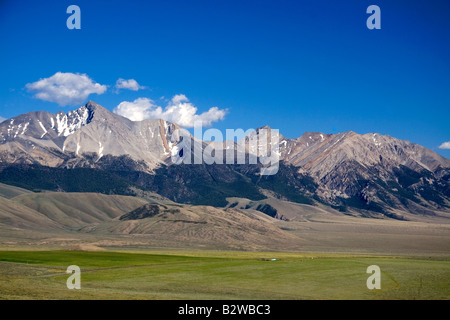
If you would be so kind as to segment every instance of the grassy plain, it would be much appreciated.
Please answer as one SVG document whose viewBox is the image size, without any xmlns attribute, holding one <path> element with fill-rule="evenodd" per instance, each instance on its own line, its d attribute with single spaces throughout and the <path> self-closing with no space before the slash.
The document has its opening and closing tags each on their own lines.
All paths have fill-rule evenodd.
<svg viewBox="0 0 450 320">
<path fill-rule="evenodd" d="M 99 252 L 77 251 L 0 251 L 0 299 L 208 299 L 219 300 L 236 299 L 281 299 L 286 300 L 311 299 L 450 299 L 450 259 L 443 257 L 430 258 L 357 255 L 342 254 L 245 252 L 223 251 L 107 251 Z M 81 290 L 68 290 L 65 284 L 69 275 L 64 272 L 69 265 L 78 265 L 81 269 Z M 365 283 L 370 275 L 365 272 L 369 265 L 378 265 L 381 270 L 381 290 L 369 290 Z M 273 258 L 277 261 L 262 261 Z"/>
</svg>

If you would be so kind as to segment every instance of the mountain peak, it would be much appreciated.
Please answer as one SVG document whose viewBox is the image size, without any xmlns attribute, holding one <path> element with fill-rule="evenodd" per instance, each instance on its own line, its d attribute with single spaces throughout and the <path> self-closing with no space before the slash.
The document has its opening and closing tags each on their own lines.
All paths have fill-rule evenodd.
<svg viewBox="0 0 450 320">
<path fill-rule="evenodd" d="M 97 103 L 91 100 L 89 100 L 85 105 L 85 107 L 91 110 L 95 110 L 95 109 L 99 108 L 106 109 Z"/>
<path fill-rule="evenodd" d="M 90 100 L 83 106 L 79 108 L 85 108 L 89 110 L 89 112 L 93 114 L 95 112 L 102 112 L 113 113 L 107 109 L 99 104 L 93 101 Z"/>
<path fill-rule="evenodd" d="M 129 121 L 128 119 L 118 115 L 112 112 L 106 108 L 97 103 L 93 101 L 89 100 L 85 105 L 76 110 L 76 112 L 80 112 L 84 113 L 87 109 L 88 114 L 87 123 L 89 123 L 95 120 L 105 121 L 107 119 L 114 122 L 115 121 Z"/>
</svg>

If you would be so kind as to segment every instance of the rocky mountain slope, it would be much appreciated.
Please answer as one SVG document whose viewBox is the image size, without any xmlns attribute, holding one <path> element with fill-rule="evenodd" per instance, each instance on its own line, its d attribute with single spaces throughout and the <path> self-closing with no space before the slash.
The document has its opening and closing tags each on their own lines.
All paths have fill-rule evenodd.
<svg viewBox="0 0 450 320">
<path fill-rule="evenodd" d="M 134 122 L 113 113 L 91 101 L 78 109 L 64 113 L 32 112 L 9 119 L 0 124 L 0 181 L 29 189 L 80 192 L 96 192 L 118 194 L 134 194 L 151 190 L 176 202 L 220 206 L 227 206 L 227 197 L 240 197 L 256 200 L 264 199 L 268 191 L 273 196 L 295 202 L 314 205 L 322 203 L 344 212 L 369 215 L 377 214 L 399 219 L 405 218 L 402 212 L 433 216 L 437 212 L 450 211 L 450 160 L 445 158 L 422 146 L 388 136 L 375 133 L 361 135 L 353 132 L 346 132 L 337 134 L 305 133 L 297 139 L 289 139 L 279 135 L 277 154 L 280 160 L 278 172 L 274 175 L 260 175 L 262 165 L 247 164 L 189 164 L 173 165 L 170 156 L 185 156 L 190 153 L 181 147 L 181 139 L 177 133 L 178 125 L 161 120 L 147 120 Z M 216 152 L 226 153 L 230 151 L 224 143 L 199 141 L 190 136 L 192 152 L 195 143 L 203 149 L 214 147 Z M 269 126 L 252 131 L 243 141 L 249 142 L 245 150 L 249 154 L 259 152 L 250 143 L 261 138 L 262 129 L 271 132 Z M 268 141 L 267 149 L 273 147 L 272 142 Z M 238 150 L 238 145 L 234 142 L 233 149 Z"/>
<path fill-rule="evenodd" d="M 44 111 L 27 113 L 10 119 L 0 124 L 0 159 L 2 163 L 21 163 L 38 164 L 53 167 L 94 167 L 106 155 L 116 157 L 124 155 L 135 161 L 136 168 L 145 171 L 151 171 L 171 155 L 172 141 L 172 134 L 177 125 L 161 120 L 146 120 L 138 122 L 134 122 L 113 113 L 90 100 L 86 105 L 67 113 L 60 112 L 53 114 Z"/>
<path fill-rule="evenodd" d="M 443 157 L 429 149 L 414 143 L 375 133 L 361 135 L 353 132 L 346 132 L 333 135 L 308 132 L 296 139 L 288 139 L 280 136 L 280 158 L 287 165 L 294 166 L 298 174 L 310 177 L 316 186 L 314 193 L 318 198 L 342 208 L 348 206 L 382 212 L 384 208 L 397 208 L 409 212 L 432 214 L 435 209 L 448 208 L 450 203 L 450 160 Z M 265 177 L 264 180 L 275 180 L 271 177 Z"/>
</svg>

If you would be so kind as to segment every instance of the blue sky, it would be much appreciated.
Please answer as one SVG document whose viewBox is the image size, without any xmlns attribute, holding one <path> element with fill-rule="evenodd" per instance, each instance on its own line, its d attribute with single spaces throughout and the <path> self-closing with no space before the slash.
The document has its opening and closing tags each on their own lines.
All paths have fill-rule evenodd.
<svg viewBox="0 0 450 320">
<path fill-rule="evenodd" d="M 169 106 L 176 107 L 181 103 L 188 107 L 196 107 L 198 116 L 214 107 L 219 111 L 226 111 L 225 116 L 213 118 L 212 126 L 225 132 L 226 128 L 256 128 L 268 124 L 289 138 L 295 138 L 307 131 L 334 133 L 352 130 L 358 133 L 378 132 L 421 144 L 449 158 L 450 150 L 438 149 L 439 145 L 450 140 L 450 34 L 450 1 L 376 1 L 354 0 L 331 1 L 315 0 L 303 1 L 199 0 L 173 1 L 169 0 L 153 1 L 7 1 L 0 1 L 0 117 L 7 118 L 30 111 L 45 110 L 52 112 L 72 110 L 83 103 L 64 105 L 39 99 L 29 85 L 41 80 L 50 78 L 58 72 L 85 75 L 95 83 L 106 87 L 102 94 L 92 93 L 82 101 L 93 100 L 113 111 L 122 103 L 124 108 L 142 101 L 152 108 L 159 106 L 165 115 Z M 366 26 L 367 6 L 377 4 L 381 10 L 381 30 L 369 30 Z M 68 30 L 66 8 L 73 3 L 81 8 L 81 30 Z M 118 79 L 134 79 L 142 88 L 136 91 L 114 88 Z"/>
</svg>

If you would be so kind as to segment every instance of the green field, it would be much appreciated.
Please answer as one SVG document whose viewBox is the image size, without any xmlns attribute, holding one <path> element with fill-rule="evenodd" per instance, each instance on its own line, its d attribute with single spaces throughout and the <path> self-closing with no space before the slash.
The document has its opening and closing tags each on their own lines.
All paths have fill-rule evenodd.
<svg viewBox="0 0 450 320">
<path fill-rule="evenodd" d="M 384 257 L 330 254 L 273 253 L 184 251 L 170 252 L 96 252 L 74 251 L 0 251 L 0 299 L 281 299 L 285 300 L 300 299 L 450 299 L 450 260 L 436 258 L 432 259 L 397 257 Z M 78 265 L 81 269 L 81 290 L 70 290 L 65 286 L 68 276 L 65 272 L 68 265 Z M 369 265 L 378 265 L 381 270 L 381 290 L 369 290 L 366 286 L 367 275 L 366 270 Z M 276 258 L 276 261 L 263 261 L 262 258 Z"/>
</svg>

